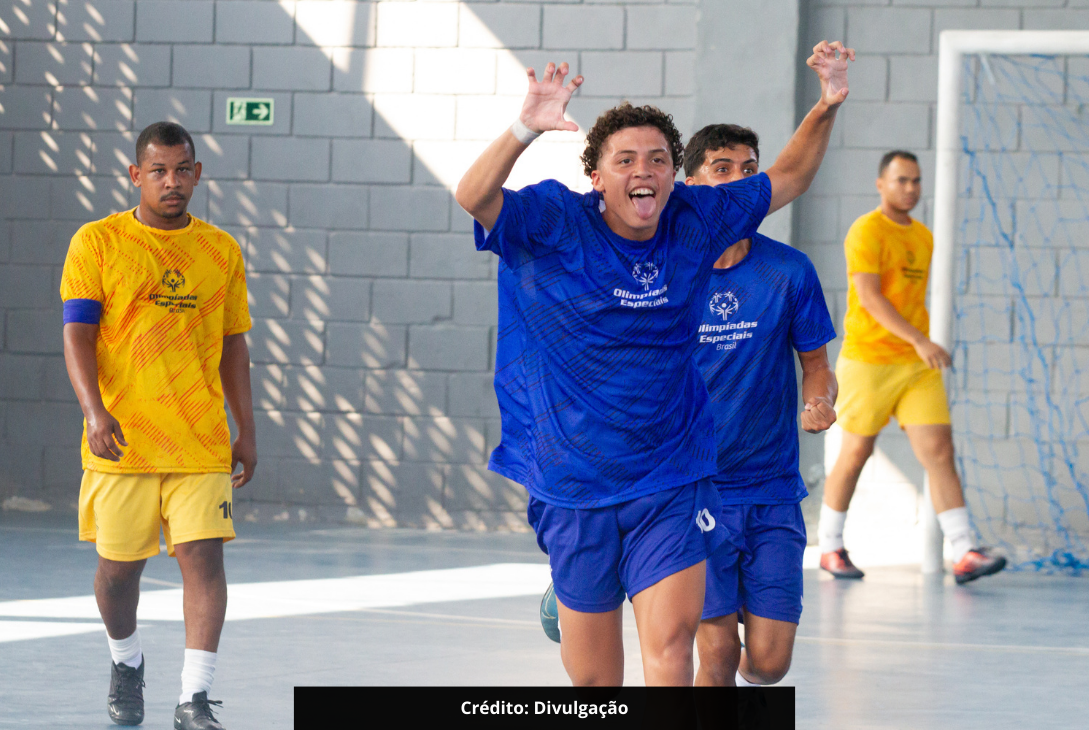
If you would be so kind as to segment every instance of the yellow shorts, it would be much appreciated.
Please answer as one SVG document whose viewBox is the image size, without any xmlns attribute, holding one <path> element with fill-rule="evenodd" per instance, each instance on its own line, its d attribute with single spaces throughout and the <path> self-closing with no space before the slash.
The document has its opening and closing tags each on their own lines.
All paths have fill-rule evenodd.
<svg viewBox="0 0 1089 730">
<path fill-rule="evenodd" d="M 890 416 L 895 416 L 901 428 L 910 425 L 951 424 L 951 420 L 941 371 L 930 368 L 922 362 L 902 364 L 871 364 L 839 357 L 836 367 L 836 375 L 839 385 L 839 394 L 836 405 L 837 422 L 845 431 L 862 436 L 876 435 L 889 421 Z"/>
<path fill-rule="evenodd" d="M 158 555 L 160 551 L 160 526 L 166 542 L 169 555 L 174 556 L 174 544 L 221 537 L 225 542 L 235 537 L 232 516 L 232 487 L 229 473 L 177 473 L 115 474 L 84 471 L 79 498 L 79 540 L 95 542 L 98 554 L 107 559 L 118 561 L 135 561 Z"/>
</svg>

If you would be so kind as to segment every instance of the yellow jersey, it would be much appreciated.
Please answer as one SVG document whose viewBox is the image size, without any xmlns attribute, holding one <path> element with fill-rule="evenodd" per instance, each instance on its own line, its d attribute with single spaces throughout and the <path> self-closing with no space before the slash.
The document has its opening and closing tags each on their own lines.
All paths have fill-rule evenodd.
<svg viewBox="0 0 1089 730">
<path fill-rule="evenodd" d="M 224 337 L 251 329 L 243 261 L 239 245 L 229 234 L 191 215 L 188 226 L 177 230 L 154 229 L 138 222 L 132 209 L 83 226 L 72 239 L 64 265 L 60 291 L 64 306 L 64 322 L 99 323 L 96 348 L 99 386 L 106 409 L 119 421 L 128 445 L 119 463 L 95 457 L 88 448 L 85 425 L 81 452 L 84 469 L 108 473 L 231 472 L 231 446 L 219 369 Z"/>
<path fill-rule="evenodd" d="M 845 242 L 845 249 L 848 278 L 848 303 L 841 356 L 853 360 L 876 364 L 913 363 L 920 360 L 913 346 L 884 328 L 860 304 L 852 273 L 880 274 L 880 291 L 904 318 L 924 335 L 929 336 L 929 318 L 925 302 L 933 244 L 932 235 L 925 225 L 914 219 L 909 225 L 897 224 L 878 209 L 859 217 L 849 229 Z"/>
</svg>

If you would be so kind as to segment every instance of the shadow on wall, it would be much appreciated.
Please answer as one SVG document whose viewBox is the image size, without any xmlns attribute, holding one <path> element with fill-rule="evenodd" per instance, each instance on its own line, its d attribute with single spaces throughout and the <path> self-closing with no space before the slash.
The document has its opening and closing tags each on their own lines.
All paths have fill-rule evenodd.
<svg viewBox="0 0 1089 730">
<path fill-rule="evenodd" d="M 58 287 L 68 242 L 81 224 L 135 206 L 139 198 L 126 173 L 140 128 L 163 118 L 179 122 L 193 133 L 205 172 L 189 212 L 228 230 L 245 250 L 254 327 L 249 337 L 260 460 L 255 481 L 237 496 L 240 519 L 329 519 L 378 526 L 524 530 L 525 489 L 486 470 L 486 458 L 499 439 L 499 418 L 492 386 L 496 309 L 494 256 L 474 252 L 470 220 L 453 201 L 451 191 L 470 161 L 516 117 L 525 91 L 525 64 L 539 68 L 562 54 L 540 51 L 539 12 L 531 39 L 521 23 L 461 4 L 431 5 L 426 19 L 414 4 L 292 3 L 259 7 L 231 3 L 162 7 L 163 13 L 92 3 L 14 3 L 0 19 L 10 39 L 0 41 L 0 304 L 4 312 L 0 378 L 0 499 L 16 494 L 74 508 L 80 478 L 78 448 L 82 418 L 63 365 Z M 512 187 L 552 176 L 584 190 L 589 185 L 578 169 L 582 135 L 563 133 L 535 144 L 514 171 Z M 273 99 L 273 124 L 253 127 L 226 123 L 230 96 Z M 621 98 L 596 96 L 589 83 L 569 107 L 582 128 Z M 690 132 L 691 99 L 678 97 L 677 121 Z M 669 102 L 633 86 L 632 102 Z M 565 53 L 578 72 L 579 52 Z"/>
</svg>

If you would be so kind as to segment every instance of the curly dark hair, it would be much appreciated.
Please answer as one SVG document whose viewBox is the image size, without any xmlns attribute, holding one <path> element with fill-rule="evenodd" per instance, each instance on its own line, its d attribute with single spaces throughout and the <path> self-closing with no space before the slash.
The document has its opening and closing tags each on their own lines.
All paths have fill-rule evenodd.
<svg viewBox="0 0 1089 730">
<path fill-rule="evenodd" d="M 675 171 L 679 170 L 683 161 L 684 149 L 680 133 L 674 125 L 672 116 L 651 105 L 634 107 L 628 101 L 600 115 L 587 135 L 586 147 L 581 157 L 585 174 L 589 177 L 597 167 L 605 143 L 611 135 L 626 128 L 650 126 L 660 130 L 668 142 Z"/>
<path fill-rule="evenodd" d="M 684 160 L 686 175 L 693 176 L 704 163 L 708 152 L 743 145 L 751 148 L 759 162 L 759 137 L 752 129 L 732 124 L 713 124 L 704 127 L 693 135 L 686 146 Z"/>
</svg>

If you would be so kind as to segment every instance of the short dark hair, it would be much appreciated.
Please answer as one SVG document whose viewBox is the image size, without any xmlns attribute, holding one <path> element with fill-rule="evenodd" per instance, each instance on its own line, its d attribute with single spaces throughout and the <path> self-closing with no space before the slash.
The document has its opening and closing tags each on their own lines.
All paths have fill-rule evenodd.
<svg viewBox="0 0 1089 730">
<path fill-rule="evenodd" d="M 692 176 L 704 163 L 707 152 L 727 148 L 733 148 L 738 145 L 743 145 L 751 148 L 759 162 L 759 137 L 752 129 L 732 124 L 711 124 L 701 129 L 693 135 L 685 148 L 684 155 L 684 164 L 686 176 Z"/>
<path fill-rule="evenodd" d="M 135 150 L 137 167 L 141 164 L 146 149 L 149 144 L 155 144 L 170 147 L 187 144 L 195 162 L 195 147 L 191 135 L 180 125 L 174 122 L 162 121 L 151 124 L 142 131 L 137 140 Z"/>
<path fill-rule="evenodd" d="M 908 151 L 902 150 L 892 150 L 883 155 L 880 161 L 879 166 L 878 176 L 881 177 L 893 160 L 898 158 L 907 160 L 918 164 L 918 159 L 916 155 Z"/>
<path fill-rule="evenodd" d="M 588 177 L 596 169 L 602 153 L 602 149 L 607 139 L 617 132 L 627 128 L 650 126 L 656 128 L 662 132 L 666 139 L 670 150 L 674 171 L 680 168 L 683 160 L 684 150 L 680 133 L 674 124 L 672 116 L 651 105 L 636 107 L 625 101 L 620 105 L 608 110 L 600 115 L 587 135 L 585 150 L 581 157 L 585 173 Z"/>
</svg>

